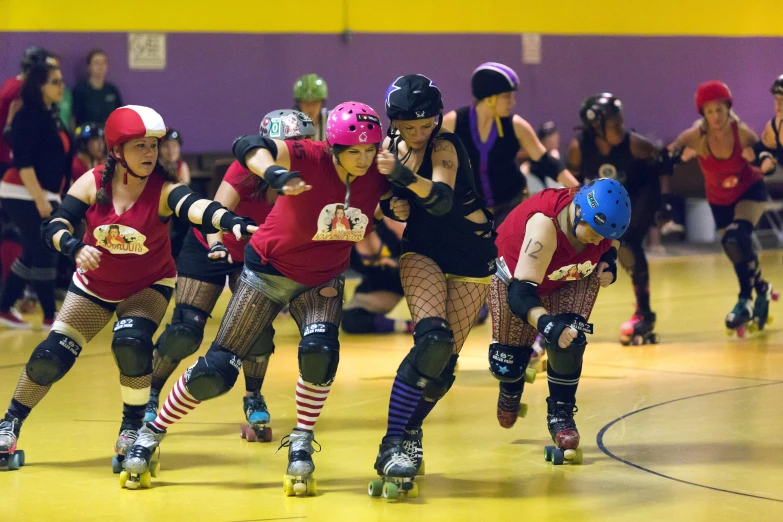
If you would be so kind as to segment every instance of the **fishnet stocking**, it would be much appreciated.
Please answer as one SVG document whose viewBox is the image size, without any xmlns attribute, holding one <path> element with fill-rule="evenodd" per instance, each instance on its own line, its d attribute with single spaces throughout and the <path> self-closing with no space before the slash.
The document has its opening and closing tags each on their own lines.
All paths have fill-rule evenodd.
<svg viewBox="0 0 783 522">
<path fill-rule="evenodd" d="M 242 272 L 241 268 L 231 272 L 228 276 L 228 286 L 232 293 L 236 290 L 237 284 Z"/>
<path fill-rule="evenodd" d="M 324 322 L 339 325 L 342 314 L 342 302 L 344 283 L 342 276 L 338 276 L 321 285 L 312 288 L 295 297 L 289 304 L 289 308 L 291 315 L 297 323 L 301 331 L 305 326 L 317 322 Z"/>
<path fill-rule="evenodd" d="M 426 317 L 437 317 L 448 319 L 446 315 L 446 304 L 448 293 L 446 279 L 437 263 L 428 257 L 418 254 L 408 254 L 400 259 L 400 268 L 401 278 L 406 300 L 414 323 Z"/>
<path fill-rule="evenodd" d="M 31 381 L 26 374 L 26 369 L 23 369 L 22 374 L 15 390 L 13 398 L 25 406 L 32 409 L 34 407 L 41 401 L 51 388 L 51 386 L 41 386 Z"/>
<path fill-rule="evenodd" d="M 265 327 L 270 325 L 281 309 L 282 305 L 269 299 L 262 293 L 240 279 L 236 289 L 231 298 L 220 326 L 215 343 L 234 353 L 243 360 L 253 343 Z"/>
<path fill-rule="evenodd" d="M 512 313 L 508 305 L 508 287 L 493 275 L 489 293 L 489 302 L 491 310 L 493 330 L 493 339 L 502 344 L 510 346 L 533 346 L 538 330 Z M 582 280 L 570 282 L 549 294 L 540 297 L 542 304 L 549 314 L 555 315 L 562 313 L 577 313 L 589 319 L 600 288 L 600 282 L 596 272 Z"/>
<path fill-rule="evenodd" d="M 267 370 L 270 358 L 266 357 L 261 361 L 259 362 L 255 360 L 243 360 L 243 370 L 246 386 L 246 391 L 251 392 L 260 392 Z"/>
<path fill-rule="evenodd" d="M 453 331 L 454 339 L 454 353 L 459 354 L 466 339 L 487 296 L 489 285 L 455 280 L 447 282 L 448 294 L 448 300 L 446 304 L 447 319 Z"/>
<path fill-rule="evenodd" d="M 184 277 L 177 277 L 176 303 L 186 304 L 205 311 L 210 315 L 214 307 L 223 290 L 223 286 L 213 284 Z"/>
</svg>

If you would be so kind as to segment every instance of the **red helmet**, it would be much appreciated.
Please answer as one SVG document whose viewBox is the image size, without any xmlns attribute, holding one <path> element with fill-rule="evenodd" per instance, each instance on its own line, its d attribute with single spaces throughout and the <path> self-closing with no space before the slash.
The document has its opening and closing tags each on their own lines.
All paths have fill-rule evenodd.
<svg viewBox="0 0 783 522">
<path fill-rule="evenodd" d="M 332 145 L 353 146 L 363 144 L 380 144 L 383 140 L 383 134 L 378 114 L 368 105 L 358 102 L 346 102 L 339 105 L 332 110 L 328 118 L 326 134 L 328 143 Z"/>
<path fill-rule="evenodd" d="M 154 110 L 145 106 L 129 105 L 114 110 L 107 119 L 104 130 L 107 149 L 110 153 L 113 147 L 134 139 L 149 137 L 162 138 L 166 133 L 166 128 L 162 117 Z"/>
<path fill-rule="evenodd" d="M 698 88 L 695 95 L 696 108 L 701 115 L 704 105 L 710 102 L 719 101 L 726 101 L 730 109 L 733 103 L 732 95 L 728 86 L 724 83 L 716 80 L 712 80 L 701 84 Z"/>
</svg>

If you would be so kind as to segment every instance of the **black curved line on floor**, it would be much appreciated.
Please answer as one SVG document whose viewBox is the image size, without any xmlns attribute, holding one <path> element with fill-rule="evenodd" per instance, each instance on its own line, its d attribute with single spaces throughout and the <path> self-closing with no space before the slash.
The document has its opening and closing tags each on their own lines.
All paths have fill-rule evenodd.
<svg viewBox="0 0 783 522">
<path fill-rule="evenodd" d="M 727 493 L 746 497 L 783 503 L 783 499 L 780 499 L 714 487 L 677 478 L 649 469 L 617 456 L 607 449 L 603 442 L 604 435 L 611 427 L 620 421 L 637 414 L 658 407 L 681 401 L 713 395 L 729 392 L 774 385 L 783 384 L 783 381 L 759 384 L 692 395 L 655 404 L 626 414 L 613 420 L 604 426 L 599 432 L 596 438 L 596 442 L 600 450 L 609 457 L 622 463 L 642 471 L 667 479 L 677 482 L 714 491 Z"/>
<path fill-rule="evenodd" d="M 770 379 L 741 376 L 735 376 L 716 374 L 710 374 L 662 369 L 648 368 L 643 368 L 606 363 L 589 363 L 590 366 L 602 366 L 606 367 L 656 373 L 664 373 L 676 375 L 685 375 L 702 377 L 734 379 L 756 381 L 772 384 L 783 382 L 779 379 Z"/>
</svg>

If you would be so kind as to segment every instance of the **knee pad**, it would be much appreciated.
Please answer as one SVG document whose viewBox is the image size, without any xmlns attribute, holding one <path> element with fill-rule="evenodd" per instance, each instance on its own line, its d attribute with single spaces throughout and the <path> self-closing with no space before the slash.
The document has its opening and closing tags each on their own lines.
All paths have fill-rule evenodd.
<svg viewBox="0 0 783 522">
<path fill-rule="evenodd" d="M 271 324 L 263 329 L 261 333 L 251 346 L 248 353 L 244 358 L 245 361 L 258 362 L 272 355 L 275 349 L 274 340 L 275 331 Z"/>
<path fill-rule="evenodd" d="M 160 356 L 164 356 L 173 361 L 180 361 L 188 357 L 197 351 L 203 339 L 204 330 L 208 314 L 202 310 L 184 305 L 176 304 L 171 322 L 158 339 L 156 347 Z"/>
<path fill-rule="evenodd" d="M 450 389 L 455 381 L 455 369 L 458 358 L 458 354 L 452 354 L 445 368 L 437 378 L 429 380 L 423 391 L 423 398 L 430 402 L 438 402 Z"/>
<path fill-rule="evenodd" d="M 338 327 L 330 323 L 313 323 L 306 326 L 299 347 L 298 354 L 300 375 L 304 381 L 317 385 L 325 386 L 331 384 L 334 380 L 339 362 L 339 352 L 340 346 L 338 338 Z"/>
<path fill-rule="evenodd" d="M 375 330 L 375 319 L 376 315 L 362 308 L 352 308 L 354 309 L 344 310 L 343 312 L 341 324 L 342 328 L 346 333 L 353 334 L 362 334 L 373 333 Z"/>
<path fill-rule="evenodd" d="M 727 228 L 724 234 L 721 242 L 725 252 L 733 264 L 748 262 L 755 257 L 755 253 L 752 238 L 754 228 L 752 223 L 746 220 L 734 220 Z"/>
<path fill-rule="evenodd" d="M 441 318 L 429 317 L 419 321 L 414 330 L 414 346 L 403 361 L 398 372 L 403 381 L 411 385 L 423 388 L 429 380 L 437 378 L 443 371 L 453 353 L 453 333 L 447 321 Z"/>
<path fill-rule="evenodd" d="M 547 345 L 548 364 L 557 374 L 564 375 L 570 375 L 578 372 L 582 366 L 583 357 L 587 343 L 585 333 L 579 332 L 577 336 L 567 348 L 563 349 L 556 345 Z"/>
<path fill-rule="evenodd" d="M 199 357 L 197 362 L 186 371 L 186 385 L 189 392 L 194 398 L 200 401 L 211 399 L 227 393 L 233 386 L 237 380 L 242 363 L 237 355 L 213 343 L 204 357 Z"/>
<path fill-rule="evenodd" d="M 137 317 L 125 317 L 114 323 L 114 334 L 111 346 L 115 361 L 122 375 L 129 377 L 138 377 L 150 374 L 152 370 L 152 356 L 154 348 L 152 338 L 158 326 L 155 322 L 149 319 Z"/>
<path fill-rule="evenodd" d="M 523 378 L 532 354 L 532 348 L 524 346 L 522 347 L 514 347 L 505 345 L 498 343 L 492 343 L 489 349 L 489 360 L 490 370 L 493 376 L 499 381 L 510 383 L 516 382 Z"/>
<path fill-rule="evenodd" d="M 60 380 L 72 367 L 82 348 L 79 344 L 70 337 L 61 333 L 52 331 L 44 341 L 39 344 L 33 352 L 26 366 L 26 372 L 29 379 L 39 386 L 49 386 Z"/>
</svg>

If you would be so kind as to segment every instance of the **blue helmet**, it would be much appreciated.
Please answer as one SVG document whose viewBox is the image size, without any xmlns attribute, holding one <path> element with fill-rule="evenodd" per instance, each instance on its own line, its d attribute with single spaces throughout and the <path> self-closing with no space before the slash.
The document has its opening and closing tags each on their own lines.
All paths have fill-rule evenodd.
<svg viewBox="0 0 783 522">
<path fill-rule="evenodd" d="M 580 220 L 586 222 L 600 235 L 609 239 L 618 239 L 624 234 L 629 225 L 631 217 L 631 203 L 627 191 L 618 181 L 608 178 L 604 178 L 591 181 L 580 189 L 574 197 L 574 202 L 576 206 L 576 216 L 574 222 L 574 234 Z"/>
</svg>

